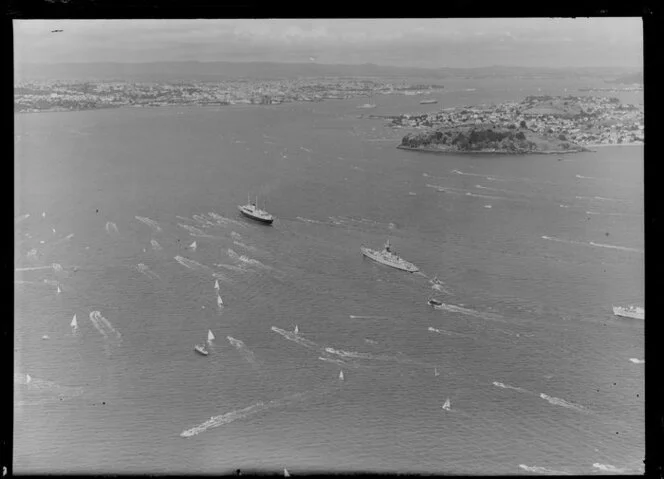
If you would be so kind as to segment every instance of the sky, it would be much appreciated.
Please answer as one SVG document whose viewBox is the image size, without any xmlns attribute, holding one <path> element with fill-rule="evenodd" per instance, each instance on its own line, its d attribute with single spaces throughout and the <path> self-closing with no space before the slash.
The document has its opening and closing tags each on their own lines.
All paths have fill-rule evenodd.
<svg viewBox="0 0 664 479">
<path fill-rule="evenodd" d="M 380 65 L 433 68 L 449 67 L 460 68 L 498 65 L 536 67 L 642 67 L 642 22 L 640 18 L 492 19 L 343 19 L 251 20 L 14 20 L 14 61 L 20 63 L 220 61 L 314 62 L 326 64 L 353 64 L 372 63 Z"/>
</svg>

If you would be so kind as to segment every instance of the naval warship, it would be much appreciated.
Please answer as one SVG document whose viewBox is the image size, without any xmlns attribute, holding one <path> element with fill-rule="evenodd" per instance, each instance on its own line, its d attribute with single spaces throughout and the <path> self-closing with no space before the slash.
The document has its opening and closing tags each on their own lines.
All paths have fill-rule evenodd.
<svg viewBox="0 0 664 479">
<path fill-rule="evenodd" d="M 412 273 L 419 271 L 417 267 L 401 258 L 391 250 L 389 239 L 388 239 L 384 246 L 383 251 L 377 251 L 365 247 L 361 247 L 361 251 L 363 255 L 379 263 Z"/>
</svg>

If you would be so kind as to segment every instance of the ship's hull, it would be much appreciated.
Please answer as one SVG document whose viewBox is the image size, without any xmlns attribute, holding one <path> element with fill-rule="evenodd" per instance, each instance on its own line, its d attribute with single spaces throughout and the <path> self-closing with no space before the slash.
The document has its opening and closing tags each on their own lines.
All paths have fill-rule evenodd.
<svg viewBox="0 0 664 479">
<path fill-rule="evenodd" d="M 629 318 L 634 319 L 644 320 L 645 313 L 643 312 L 635 312 L 624 310 L 621 309 L 617 307 L 613 307 L 613 311 L 616 316 Z"/>
<path fill-rule="evenodd" d="M 272 224 L 274 220 L 273 218 L 265 218 L 258 216 L 256 216 L 248 212 L 241 208 L 238 208 L 241 213 L 246 217 L 258 222 L 265 224 Z"/>
<path fill-rule="evenodd" d="M 405 264 L 394 263 L 385 260 L 371 251 L 367 248 L 360 248 L 363 255 L 375 261 L 384 265 L 392 267 L 400 270 L 413 273 L 419 271 L 419 270 L 416 266 L 409 263 Z"/>
</svg>

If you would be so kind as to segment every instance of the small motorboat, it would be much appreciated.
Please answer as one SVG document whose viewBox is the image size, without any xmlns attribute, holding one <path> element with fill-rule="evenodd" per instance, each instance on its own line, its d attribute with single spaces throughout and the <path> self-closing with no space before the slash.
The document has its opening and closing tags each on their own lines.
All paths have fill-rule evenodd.
<svg viewBox="0 0 664 479">
<path fill-rule="evenodd" d="M 443 304 L 442 302 L 438 300 L 433 298 L 429 298 L 427 302 L 430 306 L 440 306 Z"/>
<path fill-rule="evenodd" d="M 197 344 L 194 348 L 198 353 L 203 355 L 206 356 L 209 354 L 207 350 L 205 349 L 204 345 Z"/>
</svg>

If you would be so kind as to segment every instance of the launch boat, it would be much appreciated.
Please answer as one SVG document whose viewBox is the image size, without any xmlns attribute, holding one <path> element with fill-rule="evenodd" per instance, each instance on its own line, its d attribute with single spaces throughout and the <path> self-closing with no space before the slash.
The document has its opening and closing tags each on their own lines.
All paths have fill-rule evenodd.
<svg viewBox="0 0 664 479">
<path fill-rule="evenodd" d="M 645 314 L 645 309 L 640 307 L 636 307 L 631 305 L 627 307 L 612 307 L 615 316 L 626 317 L 628 318 L 644 320 Z"/>
</svg>

